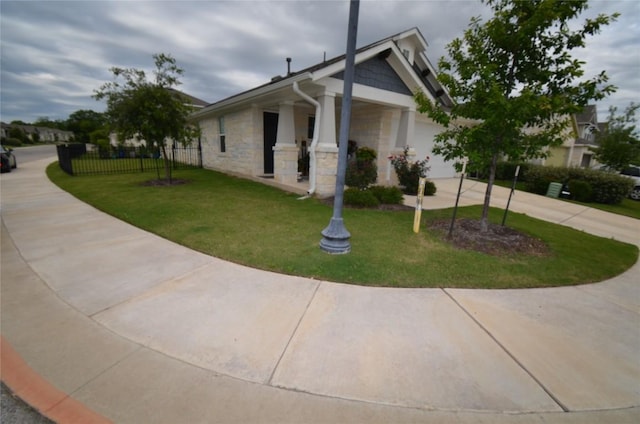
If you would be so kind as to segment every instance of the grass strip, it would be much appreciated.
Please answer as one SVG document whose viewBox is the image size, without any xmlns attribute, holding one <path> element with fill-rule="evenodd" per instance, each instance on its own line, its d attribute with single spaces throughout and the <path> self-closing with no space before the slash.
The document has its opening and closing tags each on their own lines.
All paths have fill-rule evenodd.
<svg viewBox="0 0 640 424">
<path fill-rule="evenodd" d="M 320 233 L 328 224 L 333 209 L 315 199 L 298 200 L 297 196 L 266 185 L 204 169 L 176 171 L 173 178 L 189 180 L 187 184 L 171 186 L 144 186 L 144 182 L 156 177 L 154 173 L 73 177 L 64 174 L 55 162 L 47 168 L 47 174 L 53 182 L 79 199 L 121 220 L 198 251 L 230 261 L 270 271 L 338 282 L 375 286 L 400 287 L 513 288 L 559 286 L 595 282 L 618 275 L 634 264 L 638 257 L 637 246 L 599 237 L 513 212 L 509 214 L 509 226 L 545 241 L 552 253 L 545 257 L 514 255 L 499 257 L 454 248 L 434 234 L 424 229 L 417 235 L 412 232 L 413 212 L 344 209 L 344 223 L 351 235 L 352 252 L 345 255 L 329 255 L 319 249 Z M 423 211 L 423 221 L 450 218 L 453 211 L 449 210 Z M 458 217 L 480 217 L 480 206 L 459 208 Z M 500 223 L 502 210 L 492 210 L 491 221 Z"/>
</svg>

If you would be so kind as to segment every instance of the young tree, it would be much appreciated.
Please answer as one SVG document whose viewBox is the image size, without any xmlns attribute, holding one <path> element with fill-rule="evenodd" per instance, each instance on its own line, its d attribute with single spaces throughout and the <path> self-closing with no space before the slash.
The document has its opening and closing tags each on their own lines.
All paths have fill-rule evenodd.
<svg viewBox="0 0 640 424">
<path fill-rule="evenodd" d="M 476 165 L 489 168 L 489 175 L 481 221 L 481 231 L 488 231 L 488 213 L 497 162 L 502 157 L 519 160 L 544 156 L 545 147 L 562 144 L 562 133 L 568 126 L 568 116 L 581 110 L 592 99 L 600 99 L 616 89 L 606 84 L 608 79 L 604 71 L 590 79 L 583 79 L 583 62 L 572 58 L 570 52 L 585 45 L 585 39 L 616 19 L 617 15 L 600 15 L 593 19 L 587 19 L 579 29 L 571 29 L 570 24 L 587 6 L 586 0 L 567 1 L 545 0 L 485 0 L 495 15 L 485 23 L 474 17 L 461 39 L 457 38 L 446 46 L 450 59 L 441 58 L 439 62 L 439 80 L 456 102 L 449 112 L 420 92 L 416 93 L 418 110 L 444 126 L 446 130 L 436 136 L 434 152 L 452 160 L 466 157 Z"/>
<path fill-rule="evenodd" d="M 623 115 L 617 115 L 617 108 L 613 106 L 609 108 L 609 115 L 606 127 L 601 133 L 596 133 L 596 141 L 598 147 L 590 149 L 594 152 L 594 157 L 601 163 L 611 168 L 619 171 L 631 164 L 636 164 L 640 165 L 640 135 L 637 130 L 635 112 L 640 108 L 640 104 L 635 104 L 632 102 L 625 110 Z"/>
<path fill-rule="evenodd" d="M 174 58 L 164 54 L 153 54 L 156 68 L 154 72 L 155 80 L 149 81 L 144 71 L 139 69 L 114 67 L 110 69 L 114 76 L 114 81 L 108 82 L 95 91 L 94 98 L 107 101 L 106 117 L 111 129 L 117 133 L 120 139 L 134 139 L 143 140 L 148 147 L 156 147 L 160 149 L 164 159 L 165 179 L 171 181 L 171 168 L 166 146 L 168 140 L 188 144 L 197 134 L 197 130 L 187 124 L 187 118 L 193 109 L 187 100 L 173 88 L 181 83 L 178 78 L 185 72 L 178 67 Z"/>
</svg>

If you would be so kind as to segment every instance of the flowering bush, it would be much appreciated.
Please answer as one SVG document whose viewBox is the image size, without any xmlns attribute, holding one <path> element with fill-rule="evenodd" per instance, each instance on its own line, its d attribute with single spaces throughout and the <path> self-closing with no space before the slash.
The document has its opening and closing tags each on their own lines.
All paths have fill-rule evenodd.
<svg viewBox="0 0 640 424">
<path fill-rule="evenodd" d="M 406 147 L 401 155 L 393 155 L 389 157 L 389 159 L 395 170 L 399 183 L 405 194 L 414 195 L 418 192 L 419 177 L 426 177 L 430 167 L 427 165 L 430 159 L 429 156 L 422 160 L 411 162 L 407 159 L 409 147 Z"/>
</svg>

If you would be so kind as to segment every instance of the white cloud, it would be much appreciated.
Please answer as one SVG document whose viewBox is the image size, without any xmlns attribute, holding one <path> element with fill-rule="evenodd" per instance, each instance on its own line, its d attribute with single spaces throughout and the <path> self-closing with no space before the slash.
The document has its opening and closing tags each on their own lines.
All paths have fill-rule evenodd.
<svg viewBox="0 0 640 424">
<path fill-rule="evenodd" d="M 151 54 L 163 52 L 173 55 L 185 72 L 182 89 L 197 97 L 213 102 L 269 81 L 271 77 L 286 73 L 285 57 L 293 57 L 292 70 L 298 70 L 320 62 L 324 53 L 330 58 L 345 53 L 349 1 L 86 1 L 80 2 L 4 1 L 0 2 L 1 83 L 1 117 L 4 122 L 16 119 L 32 121 L 41 116 L 64 119 L 77 109 L 102 110 L 103 106 L 92 98 L 93 90 L 112 78 L 108 68 L 115 66 L 140 68 L 150 72 L 153 66 Z M 360 6 L 358 46 L 362 46 L 412 27 L 418 27 L 429 43 L 428 55 L 434 64 L 445 54 L 445 45 L 462 34 L 472 16 L 487 15 L 487 6 L 477 1 L 414 1 L 362 0 Z M 620 19 L 591 40 L 581 59 L 587 60 L 586 75 L 593 75 L 605 69 L 619 90 L 612 98 L 598 104 L 599 110 L 606 110 L 611 103 L 622 107 L 640 97 L 638 51 L 640 47 L 640 2 L 624 1 L 593 1 L 587 14 L 622 12 Z"/>
</svg>

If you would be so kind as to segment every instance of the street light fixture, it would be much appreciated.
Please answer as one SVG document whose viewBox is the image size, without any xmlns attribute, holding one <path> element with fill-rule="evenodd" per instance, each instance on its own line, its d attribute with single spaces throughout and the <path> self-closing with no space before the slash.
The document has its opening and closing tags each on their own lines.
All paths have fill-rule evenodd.
<svg viewBox="0 0 640 424">
<path fill-rule="evenodd" d="M 339 139 L 338 166 L 336 179 L 333 215 L 328 226 L 321 233 L 323 237 L 320 242 L 320 247 L 323 251 L 334 254 L 345 254 L 350 252 L 351 248 L 349 240 L 351 236 L 344 225 L 342 215 L 347 158 L 348 143 L 351 115 L 352 89 L 355 70 L 355 50 L 357 33 L 359 6 L 359 0 L 351 0 L 350 5 L 348 28 L 347 45 L 345 60 L 344 82 Z"/>
</svg>

